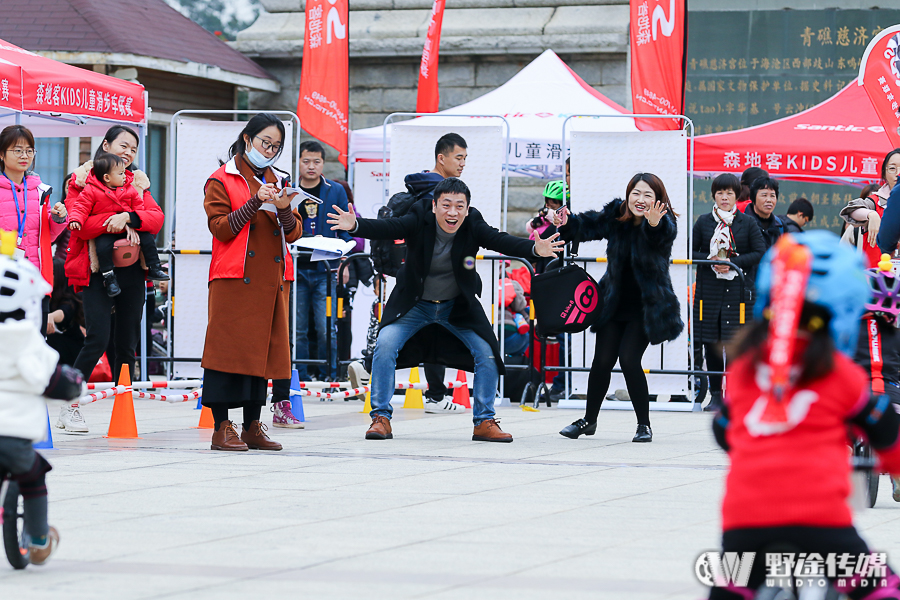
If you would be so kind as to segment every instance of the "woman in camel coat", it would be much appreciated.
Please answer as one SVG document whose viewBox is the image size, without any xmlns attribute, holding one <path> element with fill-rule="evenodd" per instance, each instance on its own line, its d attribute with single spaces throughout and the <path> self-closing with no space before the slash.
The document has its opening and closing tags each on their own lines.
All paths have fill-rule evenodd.
<svg viewBox="0 0 900 600">
<path fill-rule="evenodd" d="M 204 371 L 203 405 L 211 408 L 216 425 L 211 448 L 217 450 L 281 450 L 282 446 L 268 437 L 259 419 L 266 401 L 268 380 L 290 378 L 289 313 L 289 292 L 294 270 L 287 244 L 299 238 L 302 232 L 298 217 L 290 208 L 290 196 L 278 190 L 284 186 L 270 166 L 280 154 L 284 138 L 283 124 L 274 116 L 263 112 L 251 119 L 229 151 L 229 160 L 207 180 L 204 203 L 213 240 L 208 307 L 209 318 L 202 364 Z M 243 407 L 243 430 L 239 437 L 228 415 L 228 408 Z"/>
</svg>

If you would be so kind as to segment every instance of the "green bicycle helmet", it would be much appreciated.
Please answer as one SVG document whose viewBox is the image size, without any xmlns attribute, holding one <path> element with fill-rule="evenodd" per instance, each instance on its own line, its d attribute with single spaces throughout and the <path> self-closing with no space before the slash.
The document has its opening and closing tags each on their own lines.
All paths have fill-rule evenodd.
<svg viewBox="0 0 900 600">
<path fill-rule="evenodd" d="M 544 189 L 543 194 L 545 198 L 553 200 L 562 204 L 564 197 L 564 181 L 560 180 L 556 180 L 548 182 Z"/>
</svg>

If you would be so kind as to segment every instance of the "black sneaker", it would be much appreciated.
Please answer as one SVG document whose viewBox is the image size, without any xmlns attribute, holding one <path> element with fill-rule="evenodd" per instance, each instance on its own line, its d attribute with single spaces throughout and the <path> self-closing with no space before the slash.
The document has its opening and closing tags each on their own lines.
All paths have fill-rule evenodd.
<svg viewBox="0 0 900 600">
<path fill-rule="evenodd" d="M 571 439 L 576 439 L 581 435 L 594 435 L 597 428 L 597 422 L 592 423 L 588 423 L 585 419 L 581 418 L 562 429 L 559 433 L 562 435 Z"/>
<path fill-rule="evenodd" d="M 111 271 L 103 275 L 104 281 L 104 286 L 106 287 L 108 296 L 111 297 L 115 297 L 121 293 L 121 289 L 117 281 L 115 273 Z"/>
<path fill-rule="evenodd" d="M 147 277 L 154 281 L 169 281 L 170 278 L 166 272 L 159 266 L 153 267 L 148 267 Z"/>
</svg>

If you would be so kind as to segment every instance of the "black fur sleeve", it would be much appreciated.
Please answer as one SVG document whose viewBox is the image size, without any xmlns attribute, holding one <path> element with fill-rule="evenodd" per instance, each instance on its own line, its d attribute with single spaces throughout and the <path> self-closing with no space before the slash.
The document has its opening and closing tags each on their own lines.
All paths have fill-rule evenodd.
<svg viewBox="0 0 900 600">
<path fill-rule="evenodd" d="M 615 225 L 619 206 L 622 201 L 618 198 L 609 203 L 600 211 L 589 210 L 569 217 L 569 223 L 560 229 L 561 237 L 568 241 L 575 239 L 576 234 L 580 234 L 580 241 L 584 242 L 607 239 Z"/>
<path fill-rule="evenodd" d="M 651 248 L 663 254 L 668 258 L 671 254 L 672 246 L 677 235 L 677 224 L 675 219 L 671 214 L 666 214 L 661 219 L 657 226 L 653 227 L 644 219 L 645 222 L 641 225 L 641 229 Z"/>
</svg>

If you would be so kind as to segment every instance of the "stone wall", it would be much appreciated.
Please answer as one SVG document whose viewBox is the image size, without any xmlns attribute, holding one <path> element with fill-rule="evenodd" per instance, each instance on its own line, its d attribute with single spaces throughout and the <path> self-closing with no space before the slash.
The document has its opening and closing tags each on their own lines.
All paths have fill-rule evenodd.
<svg viewBox="0 0 900 600">
<path fill-rule="evenodd" d="M 553 49 L 588 84 L 617 103 L 631 107 L 627 73 L 628 0 L 453 0 L 444 13 L 439 71 L 441 109 L 466 103 L 502 85 L 544 50 Z M 350 18 L 350 128 L 358 129 L 380 125 L 389 113 L 415 111 L 418 68 L 433 0 L 352 0 Z M 238 34 L 234 47 L 254 59 L 278 79 L 283 89 L 279 94 L 250 93 L 250 105 L 252 109 L 296 110 L 302 59 L 305 2 L 301 0 L 262 0 L 266 12 L 248 29 Z M 509 230 L 524 235 L 524 223 L 543 205 L 541 190 L 546 182 L 523 178 L 510 178 Z M 343 171 L 333 152 L 327 164 L 326 177 L 343 178 Z"/>
</svg>

